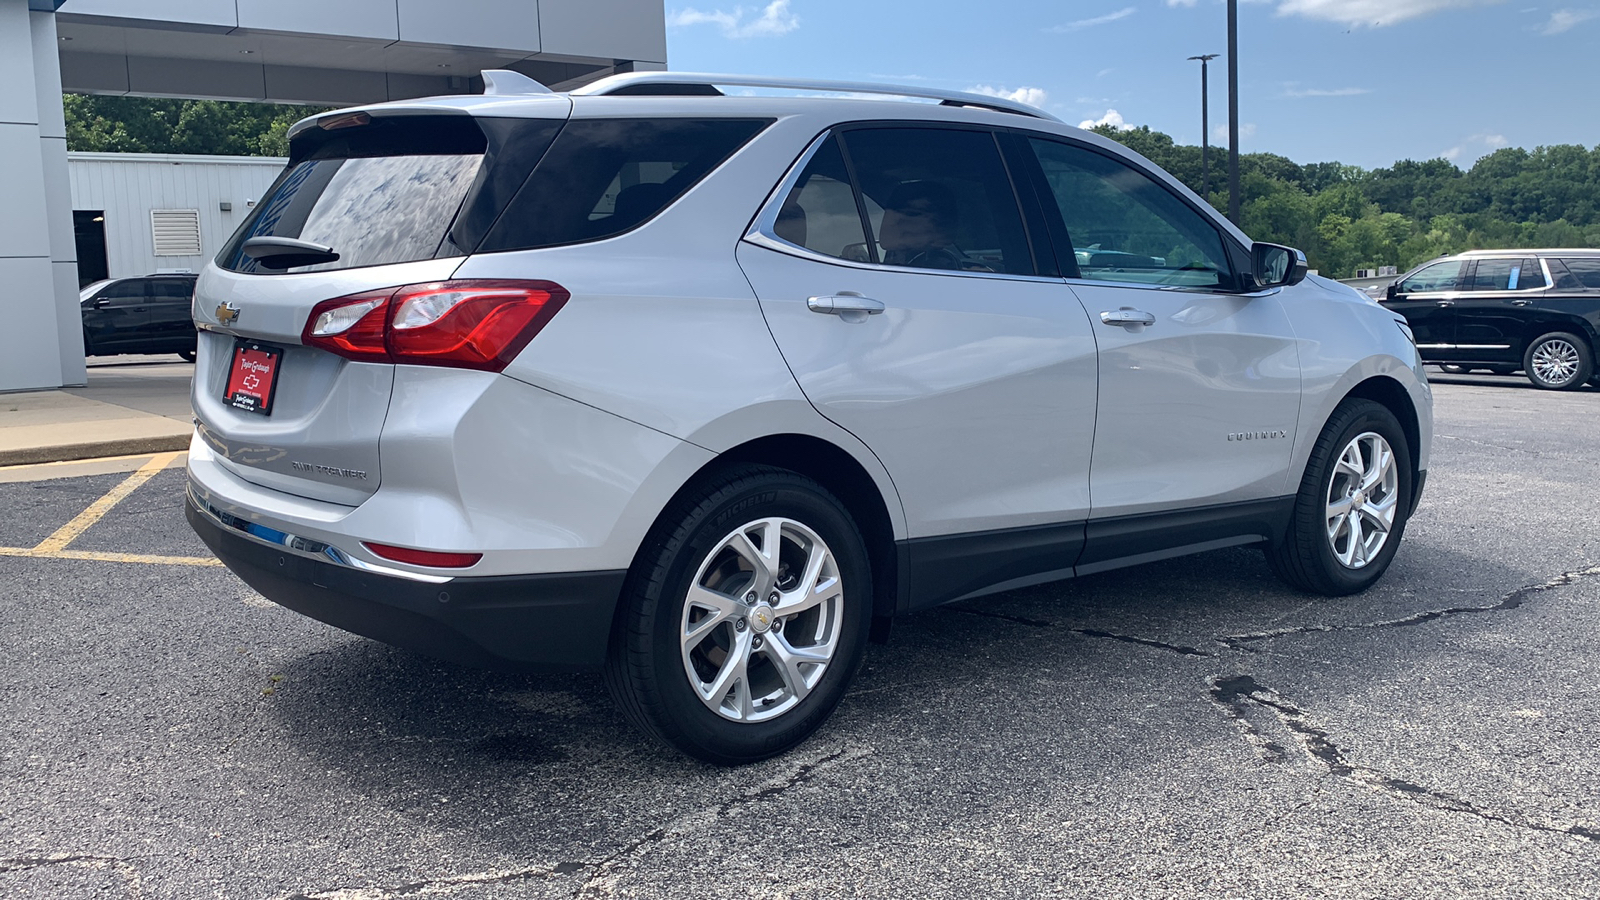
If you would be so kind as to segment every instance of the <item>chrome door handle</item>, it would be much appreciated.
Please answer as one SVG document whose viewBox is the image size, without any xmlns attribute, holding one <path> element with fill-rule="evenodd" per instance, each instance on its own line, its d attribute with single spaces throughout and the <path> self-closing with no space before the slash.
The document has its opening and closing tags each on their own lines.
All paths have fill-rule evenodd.
<svg viewBox="0 0 1600 900">
<path fill-rule="evenodd" d="M 886 307 L 883 302 L 851 292 L 840 292 L 834 295 L 809 297 L 806 304 L 811 311 L 822 314 L 835 315 L 848 322 L 862 322 L 869 316 L 883 313 Z"/>
<path fill-rule="evenodd" d="M 1455 305 L 1455 301 L 1451 300 L 1441 300 L 1437 302 L 1438 307 L 1442 308 L 1446 308 L 1451 307 Z"/>
<path fill-rule="evenodd" d="M 1156 318 L 1154 314 L 1129 307 L 1124 307 L 1113 311 L 1102 311 L 1099 315 L 1103 324 L 1126 327 L 1131 326 L 1151 326 L 1155 324 Z"/>
<path fill-rule="evenodd" d="M 1531 305 L 1533 301 L 1528 299 L 1518 299 L 1510 301 L 1513 306 L 1524 307 Z"/>
</svg>

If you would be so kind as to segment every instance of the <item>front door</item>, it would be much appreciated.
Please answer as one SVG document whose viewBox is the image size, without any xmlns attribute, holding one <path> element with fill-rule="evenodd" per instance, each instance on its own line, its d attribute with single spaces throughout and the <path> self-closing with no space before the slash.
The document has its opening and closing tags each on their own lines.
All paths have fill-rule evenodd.
<svg viewBox="0 0 1600 900">
<path fill-rule="evenodd" d="M 885 127 L 850 129 L 821 141 L 776 214 L 738 248 L 738 261 L 754 287 L 774 337 L 806 396 L 822 414 L 855 435 L 879 457 L 899 490 L 912 539 L 1064 523 L 1082 523 L 1089 511 L 1089 464 L 1095 426 L 1096 370 L 1094 337 L 1084 310 L 1057 278 L 1037 277 L 1034 255 L 993 133 L 975 128 Z M 1080 542 L 1066 541 L 1038 570 L 1070 568 Z"/>
<path fill-rule="evenodd" d="M 1071 244 L 1075 271 L 1069 283 L 1091 317 L 1099 347 L 1099 407 L 1093 453 L 1090 547 L 1094 549 L 1095 520 L 1276 498 L 1295 491 L 1288 469 L 1300 407 L 1300 364 L 1295 340 L 1278 291 L 1245 294 L 1217 226 L 1168 187 L 1122 160 L 1081 144 L 1041 137 L 1028 139 L 1055 207 L 1046 211 L 1057 230 L 1057 242 Z"/>
<path fill-rule="evenodd" d="M 1397 283 L 1391 296 L 1383 302 L 1384 306 L 1405 317 L 1424 359 L 1449 361 L 1462 358 L 1456 346 L 1456 305 L 1465 286 L 1468 262 L 1453 258 L 1425 266 Z"/>
</svg>

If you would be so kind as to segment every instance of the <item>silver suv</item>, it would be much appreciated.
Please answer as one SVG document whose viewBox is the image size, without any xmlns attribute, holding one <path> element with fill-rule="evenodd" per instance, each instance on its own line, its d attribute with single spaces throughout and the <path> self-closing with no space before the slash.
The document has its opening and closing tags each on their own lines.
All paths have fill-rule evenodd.
<svg viewBox="0 0 1600 900">
<path fill-rule="evenodd" d="M 468 664 L 601 672 L 626 715 L 645 731 L 700 759 L 731 765 L 788 750 L 823 723 L 891 618 L 942 603 L 1199 551 L 1256 543 L 1291 586 L 1330 596 L 1365 590 L 1389 565 L 1422 489 L 1431 441 L 1431 394 L 1404 320 L 1350 289 L 1308 274 L 1298 251 L 1252 242 L 1167 174 L 1116 144 L 1005 99 L 895 87 L 639 72 L 556 95 L 510 73 L 488 73 L 486 96 L 432 98 L 327 113 L 294 126 L 288 167 L 200 280 L 194 310 L 200 333 L 187 517 L 220 559 L 267 598 L 342 629 Z M 813 96 L 725 96 L 718 85 L 797 89 Z"/>
</svg>

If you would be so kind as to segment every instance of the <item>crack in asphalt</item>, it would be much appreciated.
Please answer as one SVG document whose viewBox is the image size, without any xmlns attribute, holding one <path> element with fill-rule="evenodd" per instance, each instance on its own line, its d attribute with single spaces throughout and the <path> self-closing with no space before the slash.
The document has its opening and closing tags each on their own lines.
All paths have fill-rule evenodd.
<svg viewBox="0 0 1600 900">
<path fill-rule="evenodd" d="M 63 854 L 49 856 L 0 858 L 0 874 L 21 872 L 56 866 L 79 866 L 97 869 L 113 868 L 127 881 L 131 897 L 137 898 L 142 896 L 142 879 L 138 870 L 131 860 L 138 857 L 129 858 L 83 854 Z"/>
<path fill-rule="evenodd" d="M 449 894 L 462 889 L 545 879 L 588 872 L 588 876 L 572 895 L 574 900 L 611 894 L 604 880 L 621 864 L 648 846 L 660 843 L 675 835 L 688 834 L 705 820 L 725 817 L 741 807 L 769 801 L 800 785 L 813 780 L 820 769 L 833 763 L 866 755 L 868 751 L 844 748 L 802 764 L 780 782 L 729 799 L 712 808 L 687 813 L 627 843 L 599 860 L 568 860 L 553 865 L 514 870 L 498 870 L 421 880 L 390 887 L 366 888 L 339 888 L 294 893 L 284 896 L 281 900 L 390 900 L 394 898 Z"/>
<path fill-rule="evenodd" d="M 1274 691 L 1259 684 L 1248 673 L 1230 677 L 1216 676 L 1210 679 L 1210 699 L 1238 724 L 1268 763 L 1287 762 L 1287 753 L 1283 746 L 1269 740 L 1248 714 L 1251 706 L 1270 711 L 1277 721 L 1293 735 L 1303 751 L 1326 767 L 1331 775 L 1376 791 L 1392 798 L 1418 803 L 1436 810 L 1463 814 L 1515 828 L 1569 836 L 1600 843 L 1600 828 L 1573 824 L 1565 827 L 1547 824 L 1524 817 L 1485 810 L 1465 799 L 1350 761 L 1324 728 L 1317 726 L 1306 712 Z"/>
<path fill-rule="evenodd" d="M 1541 583 L 1524 586 L 1508 593 L 1496 604 L 1489 606 L 1452 607 L 1421 612 L 1399 619 L 1344 625 L 1310 625 L 1223 636 L 1215 639 L 1219 644 L 1234 650 L 1255 652 L 1250 643 L 1296 634 L 1323 633 L 1352 630 L 1410 627 L 1458 615 L 1485 613 L 1517 609 L 1531 596 L 1553 589 L 1570 585 L 1589 577 L 1600 576 L 1600 565 L 1564 573 Z"/>
<path fill-rule="evenodd" d="M 1034 619 L 997 612 L 953 605 L 948 608 L 955 611 L 977 616 L 997 619 L 1036 628 L 1050 628 L 1063 627 L 1071 633 L 1086 637 L 1110 640 L 1158 649 L 1186 656 L 1205 658 L 1216 658 L 1214 654 L 1192 647 L 1167 643 L 1150 639 L 1118 634 L 1098 629 L 1062 626 L 1052 621 Z"/>
</svg>

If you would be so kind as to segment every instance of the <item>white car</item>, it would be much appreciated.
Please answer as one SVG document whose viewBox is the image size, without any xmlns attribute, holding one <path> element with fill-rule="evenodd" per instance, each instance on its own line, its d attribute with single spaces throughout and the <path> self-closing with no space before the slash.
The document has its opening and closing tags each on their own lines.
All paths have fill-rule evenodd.
<svg viewBox="0 0 1600 900">
<path fill-rule="evenodd" d="M 221 560 L 267 598 L 348 631 L 470 664 L 603 672 L 623 711 L 644 730 L 700 759 L 734 765 L 781 753 L 825 721 L 891 618 L 954 600 L 1210 549 L 1257 543 L 1291 586 L 1331 596 L 1365 590 L 1387 569 L 1423 487 L 1431 438 L 1431 395 L 1405 322 L 1358 293 L 1307 273 L 1297 250 L 1252 242 L 1171 177 L 1117 144 L 1005 99 L 911 88 L 666 73 L 621 74 L 561 95 L 509 73 L 490 72 L 488 94 L 405 101 L 326 113 L 294 126 L 288 167 L 200 280 L 193 311 L 200 330 L 188 518 Z M 718 87 L 790 88 L 810 96 L 725 96 Z"/>
</svg>

